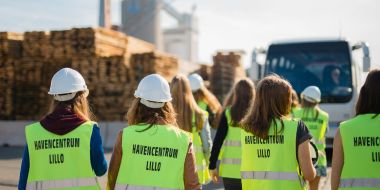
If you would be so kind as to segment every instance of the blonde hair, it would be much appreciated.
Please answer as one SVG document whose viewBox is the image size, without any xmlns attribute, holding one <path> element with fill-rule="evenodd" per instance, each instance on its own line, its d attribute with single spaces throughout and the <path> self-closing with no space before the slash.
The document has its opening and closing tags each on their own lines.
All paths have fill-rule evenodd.
<svg viewBox="0 0 380 190">
<path fill-rule="evenodd" d="M 135 98 L 132 103 L 132 104 L 127 113 L 127 119 L 128 125 L 134 125 L 143 123 L 152 125 L 156 124 L 160 121 L 162 121 L 166 124 L 177 126 L 176 121 L 176 115 L 172 105 L 170 102 L 166 102 L 164 106 L 161 108 L 150 108 L 140 103 L 140 98 Z"/>
<path fill-rule="evenodd" d="M 182 75 L 178 75 L 171 81 L 171 93 L 173 98 L 172 102 L 174 108 L 177 113 L 177 122 L 180 128 L 186 131 L 191 132 L 193 125 L 193 116 L 195 120 L 195 125 L 198 132 L 203 128 L 204 117 L 206 114 L 197 104 L 195 100 L 191 91 L 190 84 L 186 76 Z"/>
<path fill-rule="evenodd" d="M 52 113 L 57 107 L 67 107 L 73 110 L 78 116 L 87 121 L 93 121 L 97 119 L 91 110 L 89 103 L 86 96 L 86 93 L 82 91 L 79 92 L 77 92 L 74 98 L 70 100 L 61 102 L 59 101 L 53 100 L 50 107 L 48 112 L 47 115 Z"/>
<path fill-rule="evenodd" d="M 291 93 L 292 101 L 291 107 L 293 108 L 296 107 L 299 107 L 299 99 L 297 93 L 293 88 Z"/>
<path fill-rule="evenodd" d="M 195 97 L 196 102 L 200 101 L 204 101 L 206 103 L 213 113 L 217 113 L 221 111 L 222 109 L 222 107 L 218 100 L 206 87 L 202 87 L 202 88 L 194 92 L 193 93 L 194 99 Z"/>
</svg>

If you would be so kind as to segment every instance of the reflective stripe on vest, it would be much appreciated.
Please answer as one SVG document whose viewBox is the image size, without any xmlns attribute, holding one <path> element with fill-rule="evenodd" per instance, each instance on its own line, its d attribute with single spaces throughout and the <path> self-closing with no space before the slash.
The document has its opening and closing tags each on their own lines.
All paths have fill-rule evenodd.
<svg viewBox="0 0 380 190">
<path fill-rule="evenodd" d="M 227 164 L 239 165 L 240 168 L 241 160 L 242 159 L 234 158 L 224 158 L 220 161 L 222 162 L 220 163 Z"/>
<path fill-rule="evenodd" d="M 206 166 L 207 165 L 197 165 L 196 167 L 198 171 L 202 171 L 208 169 Z"/>
<path fill-rule="evenodd" d="M 296 180 L 298 181 L 300 179 L 298 173 L 294 172 L 279 172 L 261 171 L 241 171 L 241 175 L 242 179 L 259 179 L 278 180 Z"/>
<path fill-rule="evenodd" d="M 241 129 L 235 124 L 233 122 L 231 118 L 231 111 L 230 107 L 227 107 L 225 111 L 225 116 L 227 120 L 228 128 L 226 136 L 221 150 L 219 155 L 221 161 L 219 167 L 219 173 L 221 177 L 229 178 L 240 179 L 240 175 L 241 153 Z"/>
<path fill-rule="evenodd" d="M 339 189 L 353 189 L 375 188 L 380 189 L 380 161 L 378 157 L 380 153 L 380 147 L 376 139 L 380 139 L 380 116 L 376 116 L 375 114 L 361 114 L 347 121 L 341 123 L 339 128 L 342 141 L 344 156 L 344 163 L 340 177 L 340 184 Z"/>
<path fill-rule="evenodd" d="M 206 159 L 208 159 L 204 153 L 203 150 L 202 140 L 199 131 L 197 131 L 196 123 L 196 119 L 193 113 L 192 123 L 193 123 L 192 132 L 193 142 L 193 146 L 195 155 L 196 163 L 198 178 L 200 184 L 204 184 L 208 182 L 209 182 L 210 178 L 211 180 L 208 168 L 206 165 Z M 204 118 L 207 118 L 207 115 L 204 115 Z"/>
<path fill-rule="evenodd" d="M 203 147 L 201 146 L 194 146 L 193 144 L 193 148 L 195 153 L 198 152 L 202 152 L 203 154 Z"/>
<path fill-rule="evenodd" d="M 300 171 L 297 160 L 296 147 L 296 138 L 299 120 L 285 118 L 282 120 L 276 119 L 276 123 L 272 123 L 268 132 L 268 139 L 262 139 L 248 132 L 241 130 L 242 153 L 241 170 L 240 175 L 242 179 L 242 189 L 257 189 L 276 190 L 280 189 L 285 190 L 306 190 L 304 181 L 298 171 Z M 283 122 L 283 132 L 277 135 L 275 131 L 275 126 L 280 126 Z"/>
<path fill-rule="evenodd" d="M 60 188 L 89 189 L 100 189 L 95 178 L 96 176 L 91 166 L 90 143 L 91 136 L 96 123 L 91 121 L 86 121 L 71 132 L 64 135 L 57 135 L 46 130 L 39 122 L 29 125 L 25 129 L 26 139 L 28 148 L 30 165 L 27 182 L 28 189 L 50 189 L 55 187 Z"/>
<path fill-rule="evenodd" d="M 141 124 L 137 125 L 132 125 L 123 129 L 122 144 L 122 151 L 129 154 L 123 154 L 116 182 L 122 189 L 139 189 L 136 187 L 149 187 L 175 189 L 179 189 L 184 188 L 184 168 L 183 168 L 187 152 L 191 139 L 190 134 L 176 127 L 168 125 L 155 125 L 151 128 L 142 132 L 138 132 L 148 127 L 148 124 Z M 133 186 L 125 186 L 129 185 L 133 184 Z"/>
<path fill-rule="evenodd" d="M 228 146 L 241 147 L 241 141 L 227 140 L 225 140 L 224 145 L 224 146 Z"/>
<path fill-rule="evenodd" d="M 79 179 L 72 179 L 56 180 L 40 181 L 28 182 L 26 188 L 26 190 L 43 190 L 48 189 L 67 188 L 83 187 L 92 186 L 97 186 L 97 179 L 95 178 L 81 178 Z"/>
<path fill-rule="evenodd" d="M 115 186 L 115 190 L 180 190 L 182 189 L 172 188 L 164 188 L 148 186 L 129 185 L 120 184 L 116 184 Z"/>
<path fill-rule="evenodd" d="M 340 179 L 340 183 L 339 188 L 379 188 L 380 186 L 380 178 L 347 178 L 345 179 Z"/>
</svg>

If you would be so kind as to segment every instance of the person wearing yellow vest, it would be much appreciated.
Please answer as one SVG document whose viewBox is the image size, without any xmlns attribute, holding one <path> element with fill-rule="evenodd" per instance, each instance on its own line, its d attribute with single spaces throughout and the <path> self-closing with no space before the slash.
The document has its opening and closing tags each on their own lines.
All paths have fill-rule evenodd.
<svg viewBox="0 0 380 190">
<path fill-rule="evenodd" d="M 57 189 L 78 190 L 100 190 L 96 176 L 101 176 L 105 174 L 107 170 L 107 162 L 105 158 L 100 134 L 100 130 L 96 122 L 92 121 L 93 117 L 88 104 L 87 97 L 89 93 L 85 81 L 79 72 L 69 68 L 63 68 L 54 75 L 51 81 L 50 89 L 48 93 L 53 96 L 53 101 L 51 111 L 41 121 L 26 126 L 25 131 L 27 145 L 26 145 L 22 161 L 19 184 L 18 189 L 23 190 Z"/>
<path fill-rule="evenodd" d="M 254 83 L 248 79 L 242 79 L 235 84 L 229 95 L 232 99 L 231 104 L 228 100 L 225 104 L 225 110 L 224 110 L 220 120 L 218 129 L 214 140 L 210 158 L 210 162 L 209 167 L 213 182 L 215 183 L 219 183 L 219 176 L 223 177 L 223 185 L 226 190 L 242 190 L 240 173 L 241 153 L 241 128 L 239 127 L 239 123 L 246 114 L 252 103 L 255 95 Z M 218 157 L 220 157 L 221 163 L 220 161 L 219 170 L 216 169 Z"/>
<path fill-rule="evenodd" d="M 310 86 L 305 88 L 301 95 L 301 103 L 302 107 L 293 113 L 294 117 L 302 120 L 306 125 L 313 136 L 312 140 L 318 149 L 319 157 L 317 165 L 315 167 L 317 174 L 315 179 L 309 182 L 310 190 L 319 190 L 319 182 L 321 177 L 327 177 L 327 162 L 325 148 L 326 147 L 325 140 L 325 134 L 328 127 L 329 115 L 318 107 L 318 104 L 321 100 L 321 92 L 317 86 Z"/>
<path fill-rule="evenodd" d="M 176 115 L 171 102 L 172 98 L 168 82 L 161 76 L 157 74 L 152 74 L 143 78 L 140 82 L 134 94 L 135 98 L 132 103 L 127 113 L 128 127 L 124 128 L 118 135 L 111 159 L 108 176 L 107 189 L 126 190 L 138 190 L 142 189 L 146 190 L 183 189 L 199 190 L 200 186 L 196 173 L 194 153 L 190 134 L 182 130 L 177 126 Z"/>
<path fill-rule="evenodd" d="M 287 190 L 306 189 L 304 179 L 309 181 L 314 179 L 315 175 L 315 170 L 313 166 L 309 147 L 311 136 L 307 128 L 303 122 L 289 117 L 291 106 L 291 85 L 285 80 L 276 75 L 269 75 L 259 82 L 256 89 L 256 95 L 253 105 L 250 109 L 250 111 L 244 118 L 241 123 L 244 130 L 241 135 L 242 153 L 241 171 L 242 185 L 243 190 L 259 189 L 272 190 Z"/>
<path fill-rule="evenodd" d="M 292 91 L 291 98 L 292 96 L 291 110 L 290 114 L 293 118 L 294 117 L 294 113 L 300 109 L 299 100 L 297 93 L 293 88 Z"/>
<path fill-rule="evenodd" d="M 182 75 L 177 75 L 172 81 L 170 86 L 173 99 L 173 103 L 174 109 L 177 114 L 177 122 L 180 128 L 188 132 L 192 133 L 193 142 L 196 159 L 197 170 L 198 174 L 199 182 L 202 184 L 207 184 L 211 180 L 208 168 L 208 161 L 211 149 L 212 143 L 210 133 L 210 129 L 207 117 L 207 112 L 203 111 L 196 103 L 191 92 L 189 81 L 186 77 Z"/>
<path fill-rule="evenodd" d="M 360 91 L 359 97 L 356 106 L 356 117 L 341 123 L 334 138 L 331 181 L 331 189 L 334 190 L 379 190 L 380 188 L 380 102 L 380 72 L 379 68 L 374 70 L 370 71 L 363 86 Z"/>
<path fill-rule="evenodd" d="M 202 77 L 198 74 L 195 73 L 188 76 L 188 77 L 190 84 L 191 90 L 195 99 L 196 102 L 201 109 L 208 112 L 209 117 L 209 121 L 214 129 L 218 126 L 217 121 L 216 117 L 221 113 L 222 107 L 217 98 L 205 87 Z"/>
</svg>

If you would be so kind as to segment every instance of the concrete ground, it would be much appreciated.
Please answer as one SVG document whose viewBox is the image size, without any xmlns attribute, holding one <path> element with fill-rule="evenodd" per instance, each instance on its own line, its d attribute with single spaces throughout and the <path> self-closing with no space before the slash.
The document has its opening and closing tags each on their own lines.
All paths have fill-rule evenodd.
<svg viewBox="0 0 380 190">
<path fill-rule="evenodd" d="M 22 147 L 0 147 L 0 190 L 12 190 L 17 189 L 19 174 L 23 149 Z M 327 190 L 331 189 L 330 186 L 330 180 L 331 168 L 328 169 L 328 174 L 327 178 L 322 178 L 321 182 L 321 186 L 320 190 Z M 222 190 L 223 188 L 222 184 L 216 185 L 211 183 L 203 188 L 209 190 Z M 100 182 L 105 190 L 106 179 L 106 175 L 100 178 Z M 112 152 L 107 149 L 106 154 L 107 159 L 109 160 Z M 328 156 L 331 156 L 331 152 L 328 152 Z"/>
</svg>

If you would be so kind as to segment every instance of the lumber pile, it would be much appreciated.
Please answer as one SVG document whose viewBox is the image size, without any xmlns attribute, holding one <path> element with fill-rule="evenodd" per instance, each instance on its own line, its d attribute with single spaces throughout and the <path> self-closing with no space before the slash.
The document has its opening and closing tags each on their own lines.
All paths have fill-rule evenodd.
<svg viewBox="0 0 380 190">
<path fill-rule="evenodd" d="M 210 86 L 212 92 L 213 92 L 220 102 L 223 102 L 225 98 L 229 92 L 232 88 L 236 81 L 246 76 L 242 63 L 241 53 L 236 52 L 218 52 L 213 58 L 214 63 L 211 69 Z"/>
<path fill-rule="evenodd" d="M 178 67 L 177 59 L 169 55 L 154 51 L 154 46 L 146 42 L 130 37 L 118 32 L 99 28 L 76 28 L 68 30 L 46 32 L 42 31 L 25 32 L 23 35 L 5 32 L 0 33 L 0 91 L 5 93 L 0 93 L 0 120 L 39 120 L 49 109 L 52 97 L 47 94 L 52 76 L 61 68 L 70 67 L 80 72 L 84 77 L 90 91 L 89 101 L 93 111 L 99 120 L 106 121 L 123 121 L 133 96 L 134 90 L 142 77 L 152 73 L 159 73 L 169 80 L 177 73 Z M 18 46 L 9 44 L 10 40 L 16 41 Z"/>
<path fill-rule="evenodd" d="M 140 81 L 144 77 L 149 74 L 155 73 L 159 74 L 165 78 L 169 81 L 171 81 L 178 71 L 178 61 L 175 57 L 156 51 L 154 52 L 143 53 L 137 54 L 133 54 L 130 59 L 130 64 L 131 70 L 130 74 L 131 78 L 135 81 Z"/>
<path fill-rule="evenodd" d="M 0 32 L 0 58 L 8 57 L 11 58 L 20 58 L 21 56 L 22 48 L 21 50 L 22 46 L 23 35 L 19 33 L 9 32 Z"/>
<path fill-rule="evenodd" d="M 120 56 L 125 54 L 128 40 L 124 34 L 115 31 L 99 28 L 76 28 L 69 30 L 45 32 L 43 31 L 26 32 L 24 35 L 23 48 L 24 46 L 24 57 L 33 57 L 56 58 L 65 58 L 73 56 L 97 56 L 101 57 L 114 56 Z"/>
</svg>

